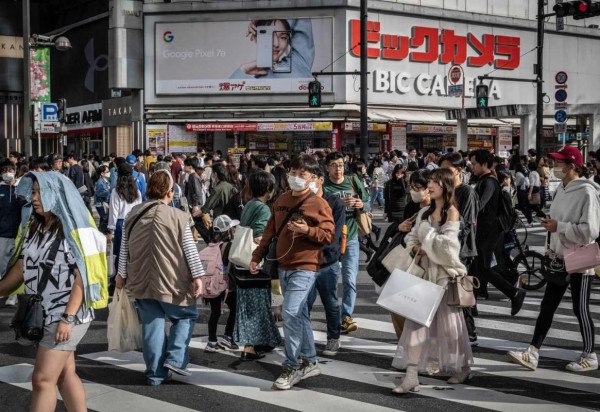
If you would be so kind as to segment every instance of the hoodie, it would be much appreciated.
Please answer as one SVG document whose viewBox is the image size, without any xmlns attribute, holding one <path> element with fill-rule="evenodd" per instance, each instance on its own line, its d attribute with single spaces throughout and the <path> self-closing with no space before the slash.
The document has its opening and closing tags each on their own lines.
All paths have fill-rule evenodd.
<svg viewBox="0 0 600 412">
<path fill-rule="evenodd" d="M 557 231 L 551 234 L 550 241 L 550 249 L 556 253 L 559 257 L 563 257 L 563 249 L 580 245 L 590 244 L 599 236 L 600 228 L 600 185 L 583 178 L 578 178 L 568 183 L 565 188 L 561 183 L 558 188 L 549 213 L 550 218 L 558 221 Z M 591 270 L 585 274 L 594 274 Z"/>
</svg>

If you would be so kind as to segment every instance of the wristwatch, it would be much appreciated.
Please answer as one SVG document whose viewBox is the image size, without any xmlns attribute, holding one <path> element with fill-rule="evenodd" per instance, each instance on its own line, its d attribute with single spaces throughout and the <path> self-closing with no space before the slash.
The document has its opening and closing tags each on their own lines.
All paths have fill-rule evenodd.
<svg viewBox="0 0 600 412">
<path fill-rule="evenodd" d="M 66 313 L 63 313 L 60 320 L 68 324 L 74 324 L 76 319 L 76 316 L 74 315 L 70 315 Z"/>
</svg>

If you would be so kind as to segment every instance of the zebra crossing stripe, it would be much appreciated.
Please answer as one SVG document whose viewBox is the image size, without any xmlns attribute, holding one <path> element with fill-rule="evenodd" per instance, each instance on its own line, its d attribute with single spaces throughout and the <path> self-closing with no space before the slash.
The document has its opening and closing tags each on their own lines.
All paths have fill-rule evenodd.
<svg viewBox="0 0 600 412">
<path fill-rule="evenodd" d="M 449 385 L 437 379 L 420 376 L 421 389 L 419 395 L 431 398 L 499 411 L 515 412 L 515 408 L 527 405 L 528 410 L 541 412 L 550 411 L 564 411 L 567 405 L 561 404 L 514 394 L 500 392 L 489 389 L 465 385 Z M 319 357 L 319 366 L 323 375 L 370 385 L 391 389 L 399 383 L 404 374 L 399 372 L 327 358 Z M 258 361 L 280 365 L 284 358 L 281 350 L 277 349 Z M 207 337 L 195 338 L 190 342 L 190 348 L 203 349 L 206 345 Z M 322 332 L 314 332 L 315 339 L 326 338 L 326 334 Z M 239 356 L 234 352 L 218 352 L 230 356 Z M 580 408 L 574 408 L 574 410 L 587 410 Z M 341 348 L 348 348 L 344 343 Z M 439 390 L 451 388 L 453 390 Z"/>
<path fill-rule="evenodd" d="M 510 316 L 510 307 L 491 305 L 478 303 L 477 308 L 480 313 L 486 313 L 498 315 L 503 315 Z M 556 313 L 552 319 L 556 322 L 564 323 L 574 325 L 578 325 L 578 322 L 575 316 L 564 315 Z M 523 309 L 521 309 L 518 314 L 518 317 L 523 317 L 536 320 L 539 314 L 539 309 L 538 311 Z"/>
<path fill-rule="evenodd" d="M 178 381 L 216 391 L 282 407 L 303 411 L 327 411 L 342 410 L 346 412 L 354 411 L 358 412 L 371 411 L 391 412 L 398 410 L 381 406 L 296 387 L 284 392 L 272 389 L 273 382 L 224 370 L 210 368 L 198 365 L 189 364 L 187 368 L 193 373 L 190 377 L 176 376 L 172 377 Z M 125 353 L 111 352 L 99 352 L 82 355 L 81 357 L 142 373 L 146 370 L 141 352 L 129 352 Z"/>
<path fill-rule="evenodd" d="M 176 405 L 153 398 L 140 395 L 113 387 L 83 380 L 83 384 L 85 389 L 87 408 L 100 412 L 128 411 L 161 412 L 193 412 L 194 410 Z M 0 381 L 23 389 L 32 390 L 31 378 L 34 366 L 29 364 L 16 364 L 14 365 L 0 367 Z M 60 394 L 57 392 L 60 400 Z M 23 410 L 27 409 L 23 406 Z"/>
</svg>

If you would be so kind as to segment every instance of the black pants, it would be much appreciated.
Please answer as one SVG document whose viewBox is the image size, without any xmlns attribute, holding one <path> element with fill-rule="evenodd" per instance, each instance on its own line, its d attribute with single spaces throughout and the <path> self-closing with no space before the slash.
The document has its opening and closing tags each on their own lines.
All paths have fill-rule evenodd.
<svg viewBox="0 0 600 412">
<path fill-rule="evenodd" d="M 517 189 L 517 198 L 518 202 L 517 207 L 526 217 L 528 223 L 532 223 L 533 218 L 532 217 L 532 212 L 528 197 L 528 190 Z"/>
<path fill-rule="evenodd" d="M 500 273 L 496 269 L 491 267 L 492 254 L 497 254 L 504 247 L 501 238 L 498 238 L 495 243 L 486 242 L 485 248 L 478 249 L 478 254 L 470 268 L 470 272 L 479 279 L 482 286 L 487 283 L 490 283 L 510 299 L 514 297 L 518 289 L 512 284 Z M 489 246 L 494 253 L 487 252 Z"/>
<path fill-rule="evenodd" d="M 570 280 L 573 308 L 573 310 L 578 320 L 583 341 L 583 353 L 589 354 L 594 352 L 595 330 L 593 320 L 590 314 L 589 303 L 593 276 L 584 276 L 580 274 L 571 274 Z M 567 285 L 563 286 L 559 286 L 548 282 L 540 307 L 540 314 L 537 319 L 531 345 L 539 349 L 542 345 L 545 338 L 552 325 L 554 314 L 560 303 L 567 289 Z"/>
<path fill-rule="evenodd" d="M 207 299 L 211 308 L 211 312 L 208 323 L 209 342 L 217 342 L 217 328 L 219 319 L 221 315 L 221 307 L 223 299 L 223 295 L 219 296 L 219 297 L 211 299 Z M 225 302 L 230 310 L 225 329 L 225 335 L 231 337 L 233 336 L 236 312 L 236 293 L 235 290 L 228 293 Z"/>
</svg>

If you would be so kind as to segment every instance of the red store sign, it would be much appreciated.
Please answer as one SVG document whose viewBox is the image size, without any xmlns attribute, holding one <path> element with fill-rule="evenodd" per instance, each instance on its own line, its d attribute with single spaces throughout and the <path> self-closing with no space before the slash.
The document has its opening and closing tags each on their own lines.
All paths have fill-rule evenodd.
<svg viewBox="0 0 600 412">
<path fill-rule="evenodd" d="M 465 36 L 457 35 L 454 30 L 445 29 L 441 30 L 435 27 L 412 26 L 411 36 L 404 35 L 381 33 L 381 22 L 373 21 L 368 21 L 367 28 L 367 43 L 375 47 L 368 47 L 368 57 L 373 59 L 404 60 L 408 58 L 412 62 L 448 64 L 465 64 L 470 67 L 481 67 L 493 64 L 496 69 L 513 70 L 520 66 L 520 37 L 501 35 L 485 34 L 480 37 L 470 32 Z M 360 20 L 352 19 L 350 23 L 350 44 L 354 47 L 350 50 L 353 56 L 360 57 Z"/>
<path fill-rule="evenodd" d="M 212 132 L 216 131 L 227 132 L 255 131 L 257 130 L 257 123 L 187 123 L 185 126 L 186 131 L 191 132 Z"/>
</svg>

